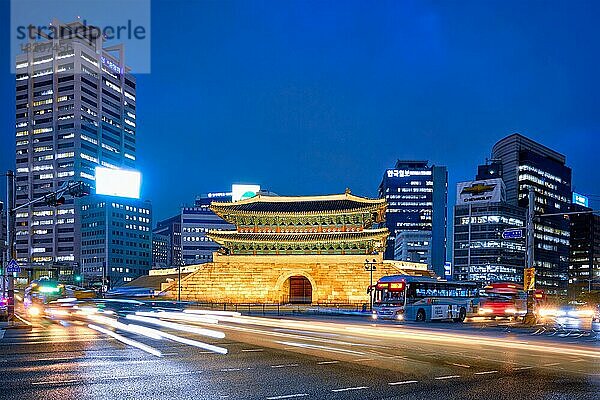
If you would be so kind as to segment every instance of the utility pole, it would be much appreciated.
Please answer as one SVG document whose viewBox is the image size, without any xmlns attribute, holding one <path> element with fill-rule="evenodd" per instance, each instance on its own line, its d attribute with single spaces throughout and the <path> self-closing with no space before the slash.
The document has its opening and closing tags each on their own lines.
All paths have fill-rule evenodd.
<svg viewBox="0 0 600 400">
<path fill-rule="evenodd" d="M 530 186 L 528 193 L 528 207 L 526 227 L 527 238 L 526 239 L 526 268 L 530 271 L 534 271 L 534 224 L 535 202 L 535 195 L 534 188 Z M 524 319 L 524 323 L 530 325 L 535 324 L 536 318 L 534 311 L 534 298 L 535 290 L 534 283 L 525 288 L 527 291 L 527 311 Z M 535 275 L 534 273 L 532 279 L 534 280 Z"/>
<path fill-rule="evenodd" d="M 376 266 L 377 260 L 373 259 L 372 262 L 367 259 L 365 261 L 365 270 L 369 272 L 370 272 L 370 284 L 369 288 L 370 304 L 370 311 L 372 311 L 373 307 L 373 271 L 377 270 Z"/>
<path fill-rule="evenodd" d="M 14 229 L 15 219 L 15 193 L 14 172 L 10 170 L 6 172 L 7 182 L 7 208 L 6 212 L 7 218 L 7 240 L 6 261 L 5 270 L 11 260 L 15 258 L 15 233 Z M 14 297 L 14 274 L 10 273 L 8 277 L 7 297 L 8 299 L 8 319 L 9 323 L 14 323 L 15 300 Z"/>
</svg>

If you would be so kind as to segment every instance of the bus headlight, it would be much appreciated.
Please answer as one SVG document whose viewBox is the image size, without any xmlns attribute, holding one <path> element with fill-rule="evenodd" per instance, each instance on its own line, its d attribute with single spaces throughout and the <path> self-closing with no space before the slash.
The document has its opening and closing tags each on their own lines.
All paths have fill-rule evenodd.
<svg viewBox="0 0 600 400">
<path fill-rule="evenodd" d="M 376 311 L 372 312 L 371 317 L 373 320 L 376 320 L 378 317 L 376 312 L 374 312 Z"/>
<path fill-rule="evenodd" d="M 41 312 L 41 308 L 37 306 L 33 305 L 29 307 L 27 311 L 29 316 L 32 317 L 36 317 L 40 316 Z"/>
<path fill-rule="evenodd" d="M 400 321 L 404 320 L 404 316 L 403 313 L 399 313 L 396 315 L 396 319 Z"/>
</svg>

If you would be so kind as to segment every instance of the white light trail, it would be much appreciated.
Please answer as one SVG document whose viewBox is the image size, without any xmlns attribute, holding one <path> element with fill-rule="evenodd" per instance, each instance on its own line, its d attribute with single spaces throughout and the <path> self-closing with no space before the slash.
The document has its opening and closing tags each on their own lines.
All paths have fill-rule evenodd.
<svg viewBox="0 0 600 400">
<path fill-rule="evenodd" d="M 98 331 L 112 337 L 117 340 L 121 342 L 137 348 L 155 356 L 160 357 L 162 356 L 162 353 L 158 350 L 152 347 L 133 340 L 125 337 L 114 332 L 96 325 L 92 324 L 88 324 L 88 328 Z"/>
<path fill-rule="evenodd" d="M 220 339 L 224 338 L 226 336 L 223 332 L 201 328 L 193 326 L 160 320 L 160 319 L 130 314 L 125 318 L 129 319 L 150 324 L 152 324 L 176 330 L 210 337 Z"/>
</svg>

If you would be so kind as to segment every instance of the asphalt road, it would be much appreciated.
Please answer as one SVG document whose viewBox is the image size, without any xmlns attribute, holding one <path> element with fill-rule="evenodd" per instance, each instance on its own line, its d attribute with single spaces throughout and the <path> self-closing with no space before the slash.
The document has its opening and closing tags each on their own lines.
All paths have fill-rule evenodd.
<svg viewBox="0 0 600 400">
<path fill-rule="evenodd" d="M 135 324 L 140 334 L 125 331 L 107 316 L 94 320 L 47 321 L 42 320 L 29 331 L 8 329 L 0 340 L 0 399 L 292 399 L 297 398 L 330 399 L 600 399 L 600 341 L 592 337 L 533 336 L 529 333 L 446 324 L 397 324 L 386 322 L 373 322 L 351 318 L 289 318 L 217 317 L 220 321 L 205 321 L 197 315 L 149 315 L 147 321 L 119 318 L 117 323 Z M 225 338 L 208 338 L 198 333 L 182 332 L 182 328 L 202 328 L 225 333 Z M 160 338 L 150 338 L 157 330 L 166 334 Z M 167 327 L 156 325 L 156 320 L 173 324 Z M 226 349 L 227 354 L 215 353 L 220 348 Z M 105 332 L 117 332 L 116 339 Z M 207 351 L 206 345 L 218 346 Z"/>
</svg>

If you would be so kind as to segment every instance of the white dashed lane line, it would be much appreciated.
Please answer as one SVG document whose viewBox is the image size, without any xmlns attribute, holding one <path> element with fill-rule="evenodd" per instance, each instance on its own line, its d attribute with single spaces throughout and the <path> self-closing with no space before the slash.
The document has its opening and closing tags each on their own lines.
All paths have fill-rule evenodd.
<svg viewBox="0 0 600 400">
<path fill-rule="evenodd" d="M 560 364 L 559 362 L 555 362 L 555 363 L 544 364 L 543 366 L 546 367 L 556 366 Z"/>
<path fill-rule="evenodd" d="M 270 400 L 276 400 L 293 398 L 304 397 L 308 396 L 308 394 L 306 393 L 298 393 L 296 394 L 284 395 L 268 397 L 265 399 Z"/>
<path fill-rule="evenodd" d="M 274 368 L 278 368 L 293 367 L 297 367 L 300 365 L 298 364 L 282 364 L 280 365 L 273 365 L 269 367 Z"/>
<path fill-rule="evenodd" d="M 479 372 L 475 372 L 474 375 L 485 375 L 489 374 L 498 373 L 498 371 L 496 370 L 493 370 L 489 371 L 485 371 Z"/>
<path fill-rule="evenodd" d="M 433 378 L 436 380 L 443 380 L 456 378 L 460 378 L 460 375 L 447 375 L 449 376 L 443 376 Z"/>
<path fill-rule="evenodd" d="M 513 369 L 515 370 L 526 370 L 534 368 L 531 366 L 524 366 L 522 367 L 517 367 Z"/>
<path fill-rule="evenodd" d="M 402 385 L 418 383 L 418 381 L 414 380 L 406 380 L 408 381 L 391 382 L 387 384 L 393 386 L 399 385 Z"/>
<path fill-rule="evenodd" d="M 323 361 L 321 362 L 316 363 L 319 365 L 333 364 L 336 364 L 340 362 L 338 361 Z"/>
<path fill-rule="evenodd" d="M 261 348 L 259 349 L 243 349 L 240 351 L 245 352 L 261 352 L 265 350 Z"/>
<path fill-rule="evenodd" d="M 470 365 L 455 363 L 451 363 L 451 365 L 460 367 L 465 368 L 471 368 L 471 366 Z"/>
<path fill-rule="evenodd" d="M 370 388 L 366 386 L 359 386 L 357 387 L 352 387 L 336 389 L 331 390 L 331 391 L 336 393 L 341 392 L 351 391 L 358 390 L 362 390 Z"/>
</svg>

